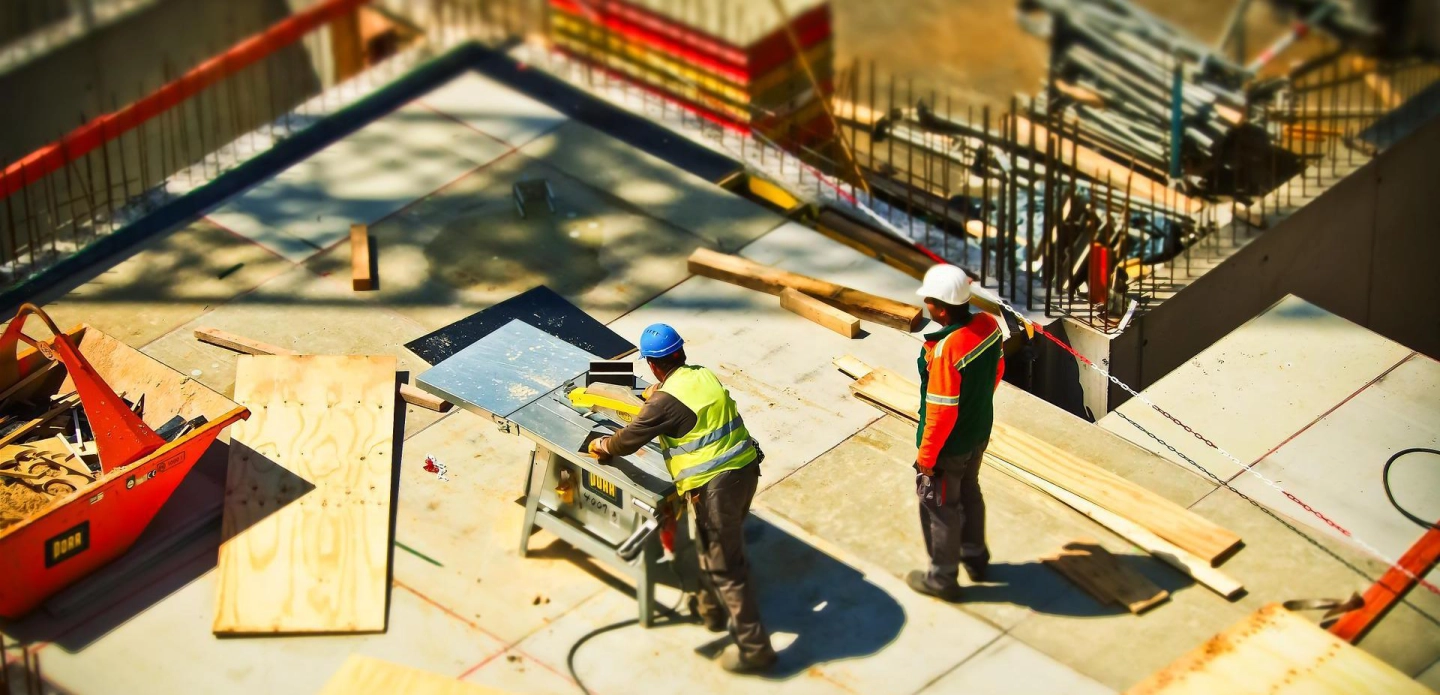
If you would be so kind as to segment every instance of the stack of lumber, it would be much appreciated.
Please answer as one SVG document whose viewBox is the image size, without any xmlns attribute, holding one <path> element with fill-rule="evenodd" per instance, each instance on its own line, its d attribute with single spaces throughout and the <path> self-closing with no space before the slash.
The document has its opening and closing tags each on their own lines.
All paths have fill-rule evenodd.
<svg viewBox="0 0 1440 695">
<path fill-rule="evenodd" d="M 1128 690 L 1128 695 L 1208 695 L 1212 693 L 1251 695 L 1382 693 L 1389 695 L 1432 695 L 1432 691 L 1367 652 L 1346 643 L 1277 604 L 1271 603 Z"/>
<path fill-rule="evenodd" d="M 688 258 L 688 270 L 692 273 L 780 297 L 782 307 L 850 338 L 859 336 L 859 324 L 853 318 L 860 318 L 908 332 L 918 330 L 925 320 L 921 308 L 836 284 L 757 263 L 741 257 L 700 248 Z"/>
<path fill-rule="evenodd" d="M 252 410 L 251 418 L 233 426 L 224 502 L 214 632 L 220 634 L 377 632 L 385 630 L 395 421 L 395 358 L 358 356 L 245 356 L 237 364 L 235 400 Z"/>
<path fill-rule="evenodd" d="M 1239 583 L 1215 569 L 1215 565 L 1240 547 L 1240 536 L 1131 481 L 997 421 L 994 426 L 985 462 L 1074 508 L 1224 597 L 1234 599 L 1244 590 Z M 857 397 L 911 421 L 918 421 L 919 385 L 884 368 L 872 368 L 850 355 L 835 359 L 836 368 L 857 380 L 849 387 Z"/>
<path fill-rule="evenodd" d="M 805 144 L 829 139 L 830 128 L 820 100 L 831 93 L 833 81 L 833 49 L 830 8 L 823 0 L 743 0 L 739 2 L 677 3 L 661 0 L 549 0 L 549 37 L 559 50 L 579 60 L 624 77 L 676 101 L 713 120 L 757 131 L 781 143 Z M 819 85 L 819 96 L 800 65 L 784 24 L 786 19 Z"/>
</svg>

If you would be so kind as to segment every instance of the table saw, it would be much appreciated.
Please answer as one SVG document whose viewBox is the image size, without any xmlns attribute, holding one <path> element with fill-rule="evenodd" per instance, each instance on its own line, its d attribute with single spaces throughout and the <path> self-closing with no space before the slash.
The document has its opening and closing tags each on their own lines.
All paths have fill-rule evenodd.
<svg viewBox="0 0 1440 695">
<path fill-rule="evenodd" d="M 683 585 L 694 586 L 694 578 L 680 579 L 674 562 L 667 570 L 659 532 L 668 519 L 678 518 L 682 503 L 658 447 L 653 442 L 632 455 L 599 461 L 584 452 L 591 439 L 618 431 L 624 423 L 614 412 L 575 406 L 568 395 L 598 378 L 611 385 L 624 380 L 616 365 L 519 320 L 512 321 L 417 376 L 418 387 L 495 422 L 503 431 L 527 438 L 535 444 L 529 458 L 520 554 L 528 555 L 530 537 L 537 528 L 545 529 L 590 556 L 630 576 L 636 583 L 640 623 L 651 626 L 657 575 L 674 576 Z M 689 548 L 683 524 L 669 524 L 675 529 L 674 556 Z M 646 385 L 631 372 L 623 389 L 637 396 Z"/>
</svg>

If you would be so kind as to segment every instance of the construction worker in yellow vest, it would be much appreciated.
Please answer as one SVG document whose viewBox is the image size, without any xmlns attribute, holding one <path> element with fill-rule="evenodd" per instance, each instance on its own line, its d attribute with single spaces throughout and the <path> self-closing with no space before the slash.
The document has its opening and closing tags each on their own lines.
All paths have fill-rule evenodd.
<svg viewBox="0 0 1440 695">
<path fill-rule="evenodd" d="M 594 440 L 590 452 L 598 458 L 631 455 L 653 439 L 658 439 L 678 491 L 689 499 L 694 517 L 702 588 L 697 597 L 697 611 L 708 629 L 717 632 L 728 628 L 735 643 L 720 654 L 721 667 L 730 672 L 757 673 L 770 669 L 778 659 L 760 619 L 757 597 L 750 577 L 742 527 L 757 488 L 762 452 L 748 433 L 735 402 L 711 370 L 687 363 L 681 336 L 669 325 L 655 324 L 644 329 L 639 348 L 657 380 L 640 411 L 629 424 L 611 436 Z"/>
<path fill-rule="evenodd" d="M 970 310 L 971 280 L 959 267 L 941 264 L 927 270 L 918 294 L 941 329 L 926 335 L 918 362 L 920 382 L 916 472 L 922 532 L 930 562 L 929 568 L 910 572 L 906 579 L 912 590 L 949 601 L 960 600 L 958 570 L 963 564 L 971 581 L 983 581 L 990 558 L 985 538 L 985 505 L 979 483 L 980 464 L 990 438 L 993 421 L 993 397 L 1004 371 L 1002 328 L 997 319 L 989 314 Z"/>
</svg>

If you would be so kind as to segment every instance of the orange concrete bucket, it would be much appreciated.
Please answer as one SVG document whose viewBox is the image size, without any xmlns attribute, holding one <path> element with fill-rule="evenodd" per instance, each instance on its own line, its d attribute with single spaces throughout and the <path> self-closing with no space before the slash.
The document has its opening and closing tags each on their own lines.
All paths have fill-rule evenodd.
<svg viewBox="0 0 1440 695">
<path fill-rule="evenodd" d="M 26 478 L 0 475 L 0 486 L 25 485 L 45 496 L 37 500 L 29 490 L 25 509 L 0 497 L 0 617 L 11 619 L 22 616 L 50 596 L 127 552 L 224 427 L 249 416 L 249 411 L 224 396 L 94 328 L 82 324 L 63 334 L 39 308 L 26 304 L 0 338 L 0 403 L 23 399 L 56 405 L 25 426 L 46 427 L 45 417 L 77 398 L 93 433 L 100 471 L 92 474 L 80 456 L 73 456 L 65 478 Z M 168 442 L 153 430 L 178 415 L 189 423 L 202 415 L 207 421 Z M 43 341 L 24 335 L 24 322 L 31 314 L 40 318 L 55 336 Z M 0 466 L 18 472 L 10 443 L 14 430 L 0 438 Z M 145 396 L 143 415 L 136 415 L 116 391 L 135 399 Z M 32 347 L 17 355 L 20 341 Z"/>
</svg>

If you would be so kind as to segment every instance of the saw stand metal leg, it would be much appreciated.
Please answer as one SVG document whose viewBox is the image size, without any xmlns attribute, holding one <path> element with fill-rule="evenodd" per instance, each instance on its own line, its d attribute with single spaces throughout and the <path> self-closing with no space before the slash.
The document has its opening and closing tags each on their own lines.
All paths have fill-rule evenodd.
<svg viewBox="0 0 1440 695">
<path fill-rule="evenodd" d="M 551 470 L 556 464 L 556 457 L 551 453 L 538 446 L 531 453 L 531 459 L 527 481 L 525 514 L 522 530 L 519 554 L 521 558 L 527 557 L 529 541 L 536 528 L 536 517 L 539 509 L 541 494 L 545 482 L 548 478 Z M 543 469 L 537 470 L 536 462 L 539 457 L 544 457 L 545 463 Z"/>
</svg>

